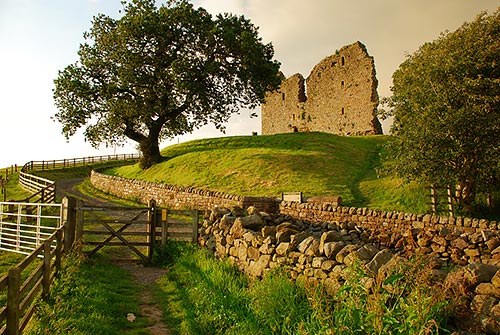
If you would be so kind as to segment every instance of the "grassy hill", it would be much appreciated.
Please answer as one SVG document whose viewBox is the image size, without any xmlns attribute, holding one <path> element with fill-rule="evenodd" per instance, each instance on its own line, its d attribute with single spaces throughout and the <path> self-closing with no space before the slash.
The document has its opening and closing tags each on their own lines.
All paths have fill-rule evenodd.
<svg viewBox="0 0 500 335">
<path fill-rule="evenodd" d="M 420 212 L 427 210 L 424 190 L 416 185 L 402 185 L 401 180 L 388 176 L 379 179 L 375 169 L 380 166 L 380 153 L 387 136 L 345 137 L 323 133 L 291 133 L 265 136 L 244 136 L 197 140 L 167 147 L 161 151 L 165 161 L 142 172 L 137 164 L 109 169 L 107 173 L 130 178 L 177 185 L 189 186 L 240 195 L 268 196 L 277 197 L 283 192 L 302 191 L 305 196 L 341 196 L 345 205 L 378 208 L 389 210 Z"/>
</svg>

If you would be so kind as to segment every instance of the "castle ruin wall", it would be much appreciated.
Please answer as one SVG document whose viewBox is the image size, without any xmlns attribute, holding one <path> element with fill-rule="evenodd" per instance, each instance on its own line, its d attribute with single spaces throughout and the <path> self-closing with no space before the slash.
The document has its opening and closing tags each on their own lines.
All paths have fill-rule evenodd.
<svg viewBox="0 0 500 335">
<path fill-rule="evenodd" d="M 378 105 L 377 82 L 373 56 L 369 56 L 365 47 L 360 41 L 345 47 L 336 53 L 324 59 L 315 66 L 306 80 L 300 74 L 296 74 L 283 81 L 279 90 L 269 93 L 266 97 L 266 103 L 262 105 L 262 134 L 270 134 L 296 132 L 318 131 L 342 135 L 366 135 L 382 133 L 381 125 L 376 116 L 376 109 Z"/>
</svg>

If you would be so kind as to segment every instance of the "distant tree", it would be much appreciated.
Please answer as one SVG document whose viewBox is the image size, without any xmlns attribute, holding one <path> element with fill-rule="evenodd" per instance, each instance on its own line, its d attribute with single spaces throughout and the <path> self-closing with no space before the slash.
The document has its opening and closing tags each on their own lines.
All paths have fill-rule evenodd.
<svg viewBox="0 0 500 335">
<path fill-rule="evenodd" d="M 117 20 L 101 14 L 94 17 L 91 30 L 84 34 L 86 42 L 79 47 L 79 61 L 66 67 L 55 80 L 54 99 L 59 111 L 54 118 L 62 124 L 62 132 L 68 138 L 85 125 L 85 138 L 93 145 L 119 143 L 127 138 L 137 142 L 143 155 L 141 166 L 146 168 L 160 161 L 159 140 L 189 132 L 205 124 L 212 123 L 219 129 L 224 130 L 224 124 L 231 115 L 243 107 L 253 108 L 263 101 L 266 90 L 277 88 L 280 82 L 279 63 L 273 59 L 274 51 L 271 44 L 263 44 L 256 27 L 247 19 L 228 14 L 217 15 L 214 19 L 204 8 L 196 8 L 185 0 L 172 0 L 157 9 L 154 0 L 134 0 L 124 4 L 124 16 Z"/>
<path fill-rule="evenodd" d="M 489 16 L 485 13 L 480 14 L 473 22 L 466 23 L 455 32 L 442 34 L 437 40 L 423 45 L 403 62 L 393 76 L 392 96 L 386 100 L 394 117 L 393 136 L 390 148 L 396 171 L 403 177 L 410 179 L 419 179 L 431 184 L 458 186 L 457 200 L 469 211 L 479 191 L 487 193 L 498 189 L 500 172 L 500 10 Z"/>
</svg>

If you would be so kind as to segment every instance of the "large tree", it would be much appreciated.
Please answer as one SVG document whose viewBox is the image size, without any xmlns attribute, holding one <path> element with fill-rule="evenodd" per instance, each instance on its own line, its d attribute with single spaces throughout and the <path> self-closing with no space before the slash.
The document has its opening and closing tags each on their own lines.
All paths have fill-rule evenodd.
<svg viewBox="0 0 500 335">
<path fill-rule="evenodd" d="M 266 90 L 275 89 L 280 84 L 279 63 L 273 59 L 274 51 L 271 44 L 263 44 L 256 27 L 242 16 L 223 14 L 212 17 L 204 8 L 196 8 L 185 0 L 173 0 L 158 8 L 153 0 L 133 0 L 124 6 L 123 16 L 118 20 L 101 14 L 94 17 L 91 30 L 84 34 L 86 41 L 79 48 L 79 61 L 66 67 L 55 80 L 54 99 L 59 111 L 54 117 L 62 124 L 62 132 L 68 139 L 80 128 L 85 127 L 84 137 L 93 145 L 118 143 L 127 138 L 137 142 L 143 155 L 141 166 L 146 168 L 160 161 L 159 140 L 189 132 L 205 124 L 212 123 L 219 129 L 224 130 L 224 124 L 231 115 L 243 107 L 253 108 L 263 101 Z"/>
<path fill-rule="evenodd" d="M 403 62 L 393 76 L 392 98 L 387 99 L 394 115 L 392 151 L 396 170 L 400 175 L 409 179 L 419 179 L 430 184 L 458 186 L 457 200 L 469 210 L 479 192 L 490 192 L 499 186 L 500 158 L 500 10 L 490 15 L 482 13 L 472 22 L 466 23 L 453 33 L 444 33 L 437 40 L 423 45 Z"/>
</svg>

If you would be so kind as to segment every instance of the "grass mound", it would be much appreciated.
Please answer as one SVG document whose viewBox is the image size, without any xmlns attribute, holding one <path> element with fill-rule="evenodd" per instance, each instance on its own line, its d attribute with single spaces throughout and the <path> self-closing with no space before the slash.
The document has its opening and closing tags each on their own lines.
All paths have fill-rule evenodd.
<svg viewBox="0 0 500 335">
<path fill-rule="evenodd" d="M 133 179 L 139 179 L 154 182 L 208 189 L 232 194 L 274 197 L 279 197 L 282 192 L 294 192 L 301 191 L 306 196 L 341 196 L 345 205 L 362 207 L 367 206 L 388 210 L 412 211 L 425 211 L 425 200 L 422 195 L 424 191 L 416 185 L 402 185 L 401 181 L 389 176 L 382 178 L 377 177 L 376 169 L 381 166 L 380 155 L 383 145 L 387 140 L 386 136 L 345 137 L 324 133 L 291 133 L 262 136 L 242 136 L 197 140 L 167 147 L 161 153 L 166 159 L 161 163 L 143 171 L 136 165 L 123 166 L 110 169 L 107 173 Z"/>
</svg>

